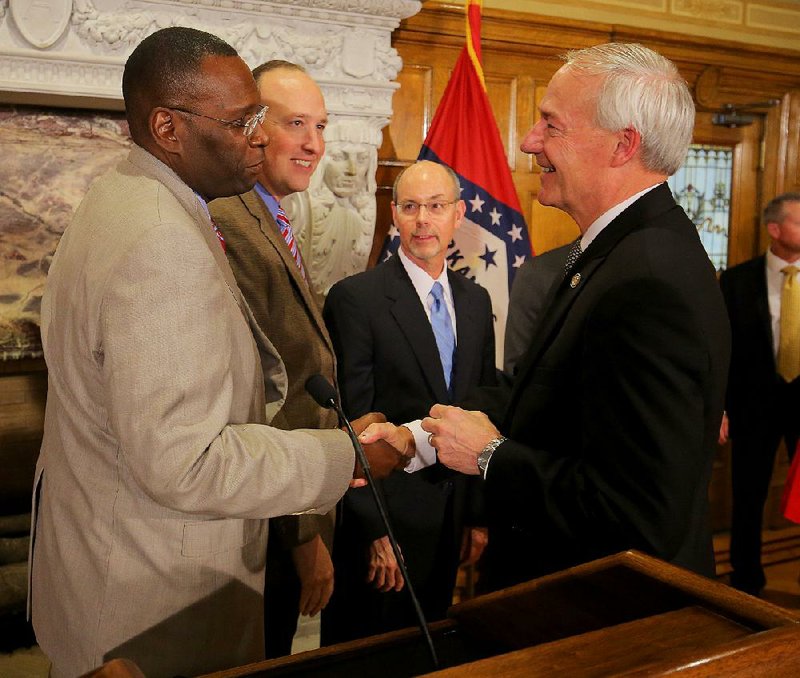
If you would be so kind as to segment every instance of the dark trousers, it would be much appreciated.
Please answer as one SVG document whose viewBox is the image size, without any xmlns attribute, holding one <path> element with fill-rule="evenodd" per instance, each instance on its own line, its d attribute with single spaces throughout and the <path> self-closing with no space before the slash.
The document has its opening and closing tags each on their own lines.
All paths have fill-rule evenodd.
<svg viewBox="0 0 800 678">
<path fill-rule="evenodd" d="M 790 459 L 794 453 L 800 431 L 800 415 L 796 396 L 799 385 L 796 380 L 790 385 L 783 384 L 781 397 L 774 399 L 779 404 L 764 420 L 745 427 L 732 420 L 732 514 L 730 556 L 732 569 L 731 583 L 735 588 L 755 594 L 763 588 L 766 582 L 761 560 L 763 513 L 769 489 L 777 449 L 782 439 L 786 444 Z"/>
<path fill-rule="evenodd" d="M 281 545 L 278 539 L 271 530 L 268 542 L 265 582 L 264 607 L 265 621 L 265 645 L 266 659 L 290 655 L 294 635 L 296 631 L 299 612 L 300 582 L 296 572 L 290 551 Z"/>
</svg>

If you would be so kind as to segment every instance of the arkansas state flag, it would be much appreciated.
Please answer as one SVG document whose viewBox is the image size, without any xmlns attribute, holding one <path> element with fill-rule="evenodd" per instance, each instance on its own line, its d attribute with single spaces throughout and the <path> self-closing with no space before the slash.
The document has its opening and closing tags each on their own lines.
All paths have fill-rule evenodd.
<svg viewBox="0 0 800 678">
<path fill-rule="evenodd" d="M 499 132 L 486 92 L 481 61 L 480 34 L 480 0 L 469 0 L 467 7 L 467 39 L 434 117 L 418 158 L 449 165 L 459 177 L 462 191 L 461 197 L 466 203 L 466 215 L 448 250 L 447 260 L 450 268 L 476 281 L 490 292 L 495 319 L 496 355 L 498 368 L 502 368 L 503 345 L 510 287 L 516 270 L 532 253 L 526 224 L 524 220 Z M 399 234 L 393 225 L 389 232 L 381 261 L 395 253 L 399 245 Z"/>
</svg>

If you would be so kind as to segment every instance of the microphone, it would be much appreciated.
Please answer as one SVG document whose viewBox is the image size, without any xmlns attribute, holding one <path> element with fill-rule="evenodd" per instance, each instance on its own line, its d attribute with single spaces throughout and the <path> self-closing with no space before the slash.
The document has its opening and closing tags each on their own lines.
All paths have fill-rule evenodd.
<svg viewBox="0 0 800 678">
<path fill-rule="evenodd" d="M 370 488 L 393 551 L 413 604 L 420 629 L 426 642 L 434 667 L 439 668 L 438 658 L 424 614 L 407 571 L 398 543 L 396 539 L 382 498 L 374 482 L 366 455 L 349 421 L 345 415 L 338 400 L 337 393 L 329 381 L 322 374 L 316 374 L 309 377 L 305 384 L 306 390 L 320 407 L 336 410 L 341 425 L 344 425 L 351 439 L 357 458 L 363 469 L 365 477 Z"/>
</svg>

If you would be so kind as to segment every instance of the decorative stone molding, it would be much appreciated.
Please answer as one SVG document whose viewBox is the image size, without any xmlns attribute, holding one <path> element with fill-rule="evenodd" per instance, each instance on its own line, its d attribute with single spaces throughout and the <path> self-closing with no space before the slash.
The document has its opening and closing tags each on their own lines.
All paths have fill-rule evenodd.
<svg viewBox="0 0 800 678">
<path fill-rule="evenodd" d="M 384 118 L 387 114 L 401 60 L 390 44 L 391 33 L 401 19 L 415 14 L 422 5 L 415 0 L 293 0 L 269 2 L 261 0 L 71 0 L 0 0 L 0 92 L 28 92 L 34 102 L 53 101 L 54 97 L 75 95 L 120 100 L 122 67 L 129 53 L 146 35 L 166 26 L 185 25 L 215 33 L 232 44 L 251 67 L 275 57 L 302 64 L 331 96 L 341 87 L 344 91 L 331 99 L 355 102 L 365 114 L 375 107 Z"/>
<path fill-rule="evenodd" d="M 381 122 L 377 119 L 366 125 L 356 119 L 334 118 L 326 129 L 326 152 L 315 172 L 307 191 L 289 196 L 282 203 L 290 217 L 314 288 L 320 295 L 326 295 L 332 285 L 343 278 L 365 270 L 372 245 L 376 215 L 376 185 L 377 153 L 381 140 Z"/>
<path fill-rule="evenodd" d="M 321 86 L 331 121 L 326 133 L 329 157 L 320 164 L 309 191 L 292 198 L 290 207 L 314 288 L 324 293 L 334 281 L 365 268 L 375 227 L 375 172 L 383 128 L 390 119 L 401 59 L 391 44 L 391 34 L 402 19 L 418 12 L 422 3 L 413 0 L 117 0 L 0 0 L 0 103 L 111 109 L 122 108 L 121 83 L 124 64 L 131 51 L 144 37 L 161 28 L 180 24 L 215 33 L 233 45 L 251 67 L 274 58 L 300 63 Z M 16 346 L 18 355 L 38 355 L 36 346 L 38 307 L 48 259 L 70 216 L 67 208 L 47 222 L 53 237 L 40 244 L 41 253 L 14 250 L 4 259 L 0 255 L 0 346 Z M 27 334 L 24 338 L 18 324 L 24 321 Z M 10 328 L 10 340 L 4 341 L 4 328 Z M 12 128 L 10 146 L 17 148 Z M 97 168 L 89 162 L 86 173 Z M 3 193 L 0 202 L 12 199 Z"/>
</svg>

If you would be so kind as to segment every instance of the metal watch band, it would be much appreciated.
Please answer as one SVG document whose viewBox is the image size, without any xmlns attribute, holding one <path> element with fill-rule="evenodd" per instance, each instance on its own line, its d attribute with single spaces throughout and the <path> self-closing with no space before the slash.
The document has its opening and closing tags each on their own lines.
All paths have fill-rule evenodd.
<svg viewBox="0 0 800 678">
<path fill-rule="evenodd" d="M 505 437 L 501 436 L 490 440 L 478 456 L 477 463 L 481 476 L 485 478 L 487 468 L 492 455 L 501 444 L 506 441 Z"/>
</svg>

